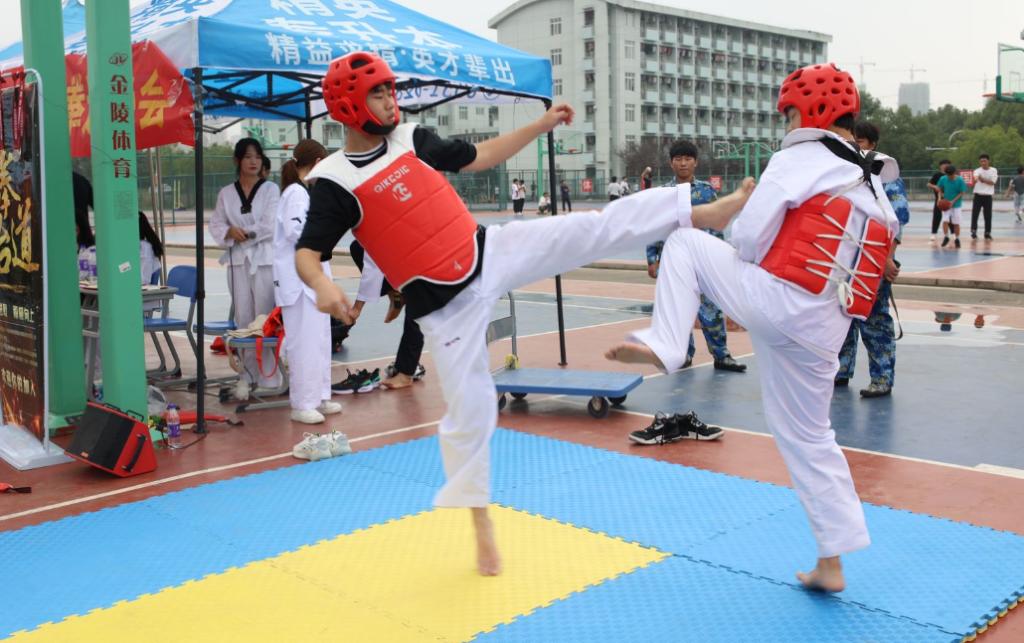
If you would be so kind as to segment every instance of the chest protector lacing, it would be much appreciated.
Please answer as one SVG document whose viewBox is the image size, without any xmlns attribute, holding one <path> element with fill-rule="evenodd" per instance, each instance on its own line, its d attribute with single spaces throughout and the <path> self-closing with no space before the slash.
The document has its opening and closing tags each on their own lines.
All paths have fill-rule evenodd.
<svg viewBox="0 0 1024 643">
<path fill-rule="evenodd" d="M 866 320 L 875 301 L 893 241 L 889 227 L 869 216 L 858 236 L 848 230 L 853 204 L 843 195 L 865 183 L 865 179 L 859 178 L 833 195 L 819 194 L 787 212 L 782 226 L 761 266 L 768 272 L 813 294 L 822 294 L 829 282 L 836 283 L 838 301 L 845 315 Z M 838 260 L 839 248 L 844 241 L 856 244 L 857 252 L 851 268 Z M 870 187 L 871 157 L 862 165 Z"/>
</svg>

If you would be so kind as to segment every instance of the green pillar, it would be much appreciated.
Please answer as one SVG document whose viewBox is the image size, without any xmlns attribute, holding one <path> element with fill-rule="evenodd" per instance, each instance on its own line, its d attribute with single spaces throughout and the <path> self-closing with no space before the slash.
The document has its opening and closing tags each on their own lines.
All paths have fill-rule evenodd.
<svg viewBox="0 0 1024 643">
<path fill-rule="evenodd" d="M 146 415 L 146 383 L 142 321 L 137 177 L 138 169 L 134 142 L 135 112 L 129 18 L 129 0 L 105 0 L 86 3 L 86 21 L 93 180 L 96 225 L 101 347 L 102 352 L 104 400 L 123 409 Z"/>
<path fill-rule="evenodd" d="M 72 367 L 84 364 L 81 315 L 80 311 L 70 153 L 61 0 L 21 0 L 22 27 L 26 68 L 35 68 L 43 79 L 43 93 L 39 104 L 45 133 L 42 161 L 46 180 L 42 188 L 46 210 L 45 229 L 46 261 L 44 276 L 47 286 L 47 373 L 50 417 L 46 425 L 50 429 L 66 425 L 65 416 L 81 413 L 85 405 L 84 367 Z"/>
</svg>

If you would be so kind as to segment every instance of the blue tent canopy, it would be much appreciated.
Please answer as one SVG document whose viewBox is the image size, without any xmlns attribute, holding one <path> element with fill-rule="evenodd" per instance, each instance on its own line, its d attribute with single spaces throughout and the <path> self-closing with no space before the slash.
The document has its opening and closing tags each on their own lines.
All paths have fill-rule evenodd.
<svg viewBox="0 0 1024 643">
<path fill-rule="evenodd" d="M 354 50 L 373 51 L 386 59 L 398 77 L 399 103 L 413 111 L 455 99 L 495 103 L 508 96 L 551 99 L 551 62 L 456 28 L 388 0 L 153 0 L 132 10 L 132 40 L 152 39 L 183 71 L 201 69 L 208 115 L 309 120 L 323 113 L 318 82 L 333 59 Z M 84 11 L 76 0 L 70 0 L 65 21 L 68 51 L 85 51 Z M 0 60 L 10 63 L 9 57 L 21 51 L 0 52 Z M 78 33 L 69 30 L 78 24 Z"/>
<path fill-rule="evenodd" d="M 62 12 L 63 32 L 65 37 L 77 38 L 85 28 L 85 9 L 82 0 L 63 0 Z M 0 66 L 5 67 L 21 64 L 23 59 L 23 43 L 19 40 L 0 50 Z"/>
</svg>

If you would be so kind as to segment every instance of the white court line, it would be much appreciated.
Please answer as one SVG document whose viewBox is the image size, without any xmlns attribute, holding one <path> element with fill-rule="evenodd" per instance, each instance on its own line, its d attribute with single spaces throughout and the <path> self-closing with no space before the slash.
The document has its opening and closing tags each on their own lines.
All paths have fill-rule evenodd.
<svg viewBox="0 0 1024 643">
<path fill-rule="evenodd" d="M 24 511 L 0 516 L 0 522 L 76 505 L 82 503 L 115 496 L 125 493 L 153 487 L 176 481 L 246 466 L 268 462 L 292 456 L 292 451 L 246 461 L 191 472 L 119 489 L 53 504 Z M 349 443 L 356 443 L 372 439 L 394 435 L 423 428 L 437 424 L 439 420 L 349 439 Z"/>
</svg>

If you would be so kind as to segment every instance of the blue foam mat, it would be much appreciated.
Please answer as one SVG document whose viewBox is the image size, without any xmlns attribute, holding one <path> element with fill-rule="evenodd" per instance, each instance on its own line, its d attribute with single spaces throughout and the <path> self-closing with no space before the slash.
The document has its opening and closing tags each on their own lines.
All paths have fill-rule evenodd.
<svg viewBox="0 0 1024 643">
<path fill-rule="evenodd" d="M 933 643 L 958 641 L 960 637 L 935 628 L 831 598 L 768 582 L 728 570 L 677 557 L 666 559 L 570 596 L 475 638 L 480 642 L 565 641 L 610 642 L 633 641 L 671 641 L 787 643 L 817 641 L 898 641 L 902 643 Z"/>
<path fill-rule="evenodd" d="M 699 572 L 665 572 L 652 582 L 644 570 L 570 598 L 564 604 L 610 592 L 616 603 L 590 608 L 619 623 L 592 631 L 634 632 L 618 639 L 678 638 L 680 632 L 704 640 L 733 640 L 755 636 L 774 617 L 769 633 L 793 640 L 949 640 L 930 638 L 936 631 L 966 636 L 1024 591 L 1024 537 L 888 508 L 865 506 L 875 545 L 845 558 L 850 588 L 839 598 L 814 597 L 793 586 L 792 572 L 813 563 L 814 544 L 794 493 L 787 488 L 508 430 L 498 430 L 493 441 L 495 502 L 658 548 L 688 563 L 658 564 L 656 568 L 707 567 Z M 0 636 L 167 587 L 430 508 L 432 496 L 443 481 L 436 439 L 425 438 L 329 460 L 254 474 L 0 534 L 0 568 L 9 582 L 0 583 Z M 561 604 L 517 620 L 510 628 L 591 628 L 573 615 L 567 623 L 530 625 L 531 620 L 562 614 Z M 832 628 L 842 628 L 835 637 L 809 639 L 800 633 Z M 663 607 L 650 607 L 661 592 L 671 595 Z M 684 603 L 692 608 L 682 623 L 676 615 Z M 736 596 L 751 614 L 736 613 Z"/>
<path fill-rule="evenodd" d="M 980 627 L 1024 593 L 1024 538 L 1013 534 L 889 508 L 865 504 L 865 514 L 873 542 L 869 548 L 844 556 L 843 560 L 848 589 L 841 594 L 842 600 L 906 617 L 950 631 L 967 634 Z M 736 530 L 695 547 L 693 555 L 698 558 L 782 583 L 794 583 L 793 570 L 809 567 L 813 562 L 806 554 L 814 551 L 814 542 L 802 510 L 795 508 L 771 517 L 760 523 L 757 530 Z"/>
</svg>

